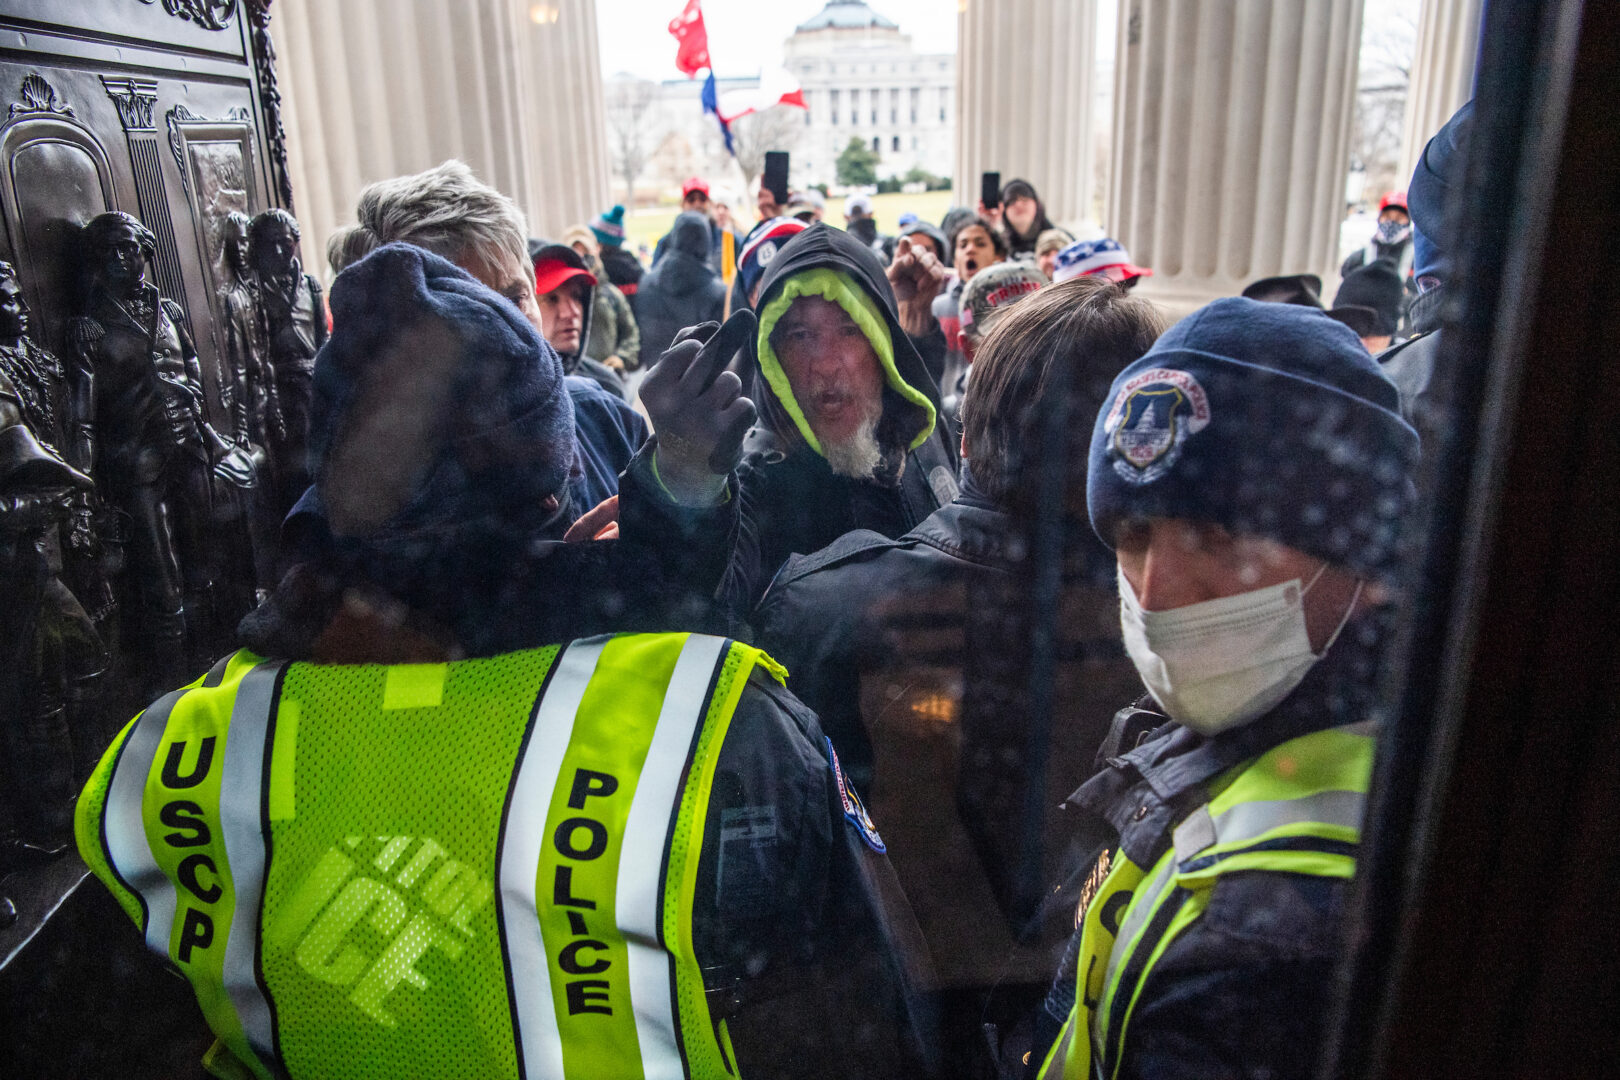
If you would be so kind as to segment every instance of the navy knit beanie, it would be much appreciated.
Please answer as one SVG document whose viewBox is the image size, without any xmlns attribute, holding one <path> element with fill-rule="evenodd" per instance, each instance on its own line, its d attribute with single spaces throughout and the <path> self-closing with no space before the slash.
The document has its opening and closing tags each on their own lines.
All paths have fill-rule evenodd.
<svg viewBox="0 0 1620 1080">
<path fill-rule="evenodd" d="M 1472 124 L 1473 102 L 1469 101 L 1462 106 L 1427 144 L 1415 167 L 1408 191 L 1408 208 L 1413 227 L 1414 259 L 1413 272 L 1421 286 L 1426 277 L 1443 283 L 1451 274 L 1451 260 L 1445 244 L 1447 223 L 1445 207 L 1452 191 L 1461 185 L 1462 153 L 1467 144 Z"/>
<path fill-rule="evenodd" d="M 1415 493 L 1410 478 L 1418 453 L 1418 435 L 1400 416 L 1398 392 L 1350 329 L 1311 308 L 1230 298 L 1208 304 L 1168 330 L 1148 353 L 1119 373 L 1093 429 L 1088 478 L 1088 506 L 1094 530 L 1112 548 L 1118 523 L 1128 518 L 1171 517 L 1217 523 L 1233 533 L 1264 536 L 1366 577 L 1387 577 L 1394 568 L 1398 529 Z"/>
<path fill-rule="evenodd" d="M 309 439 L 310 465 L 318 495 L 337 534 L 378 535 L 445 526 L 480 518 L 523 518 L 548 497 L 561 492 L 575 461 L 574 412 L 558 356 L 514 305 L 451 263 L 418 247 L 398 243 L 382 246 L 339 274 L 331 290 L 333 333 L 315 360 Z"/>
</svg>

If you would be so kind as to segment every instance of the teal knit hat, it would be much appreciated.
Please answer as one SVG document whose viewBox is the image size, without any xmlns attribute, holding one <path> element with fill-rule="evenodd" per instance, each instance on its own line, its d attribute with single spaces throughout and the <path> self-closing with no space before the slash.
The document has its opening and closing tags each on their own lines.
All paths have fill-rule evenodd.
<svg viewBox="0 0 1620 1080">
<path fill-rule="evenodd" d="M 614 205 L 612 209 L 595 217 L 590 223 L 590 229 L 602 245 L 616 247 L 623 245 L 626 234 L 623 222 L 625 212 L 623 205 Z"/>
</svg>

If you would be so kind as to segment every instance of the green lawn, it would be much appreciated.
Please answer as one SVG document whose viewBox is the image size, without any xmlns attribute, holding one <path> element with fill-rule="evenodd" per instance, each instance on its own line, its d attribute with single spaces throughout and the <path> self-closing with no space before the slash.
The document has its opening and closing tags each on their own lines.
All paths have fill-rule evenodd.
<svg viewBox="0 0 1620 1080">
<path fill-rule="evenodd" d="M 916 213 L 925 220 L 937 224 L 951 204 L 950 191 L 937 191 L 915 194 L 895 193 L 872 196 L 880 233 L 891 234 L 898 233 L 898 220 L 901 214 L 908 211 Z M 650 254 L 660 237 L 667 233 L 677 213 L 675 205 L 637 210 L 627 216 L 627 246 L 633 251 L 644 242 Z M 828 202 L 827 222 L 842 226 L 842 198 L 830 198 Z"/>
</svg>

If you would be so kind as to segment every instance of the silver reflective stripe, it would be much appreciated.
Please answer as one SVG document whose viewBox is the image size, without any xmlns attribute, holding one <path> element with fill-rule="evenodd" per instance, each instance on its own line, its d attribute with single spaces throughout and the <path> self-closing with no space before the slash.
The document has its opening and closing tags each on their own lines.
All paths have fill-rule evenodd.
<svg viewBox="0 0 1620 1080">
<path fill-rule="evenodd" d="M 1289 800 L 1244 802 L 1230 808 L 1214 819 L 1217 842 L 1227 844 L 1256 838 L 1276 828 L 1303 823 L 1319 823 L 1359 829 L 1364 816 L 1367 795 L 1361 792 L 1344 790 L 1326 790 L 1312 795 Z"/>
<path fill-rule="evenodd" d="M 104 827 L 110 863 L 119 876 L 141 900 L 146 910 L 145 938 L 148 948 L 167 958 L 178 897 L 173 884 L 155 862 L 147 838 L 142 807 L 143 794 L 173 706 L 185 691 L 175 691 L 161 698 L 140 717 L 125 744 L 109 786 L 104 817 Z"/>
<path fill-rule="evenodd" d="M 672 992 L 674 983 L 673 956 L 659 943 L 662 918 L 661 887 L 665 846 L 681 796 L 681 782 L 716 665 L 725 656 L 725 639 L 693 635 L 683 648 L 672 673 L 627 818 L 616 884 L 616 918 L 627 945 L 629 984 L 645 1080 L 683 1080 L 685 1073 L 677 1035 Z"/>
<path fill-rule="evenodd" d="M 1173 829 L 1173 844 L 1177 861 L 1183 863 L 1218 841 L 1215 823 L 1209 812 L 1208 803 L 1196 808 L 1190 815 Z"/>
<path fill-rule="evenodd" d="M 557 1023 L 548 962 L 536 908 L 537 872 L 549 809 L 580 704 L 608 638 L 597 638 L 568 645 L 559 657 L 539 707 L 512 788 L 500 858 L 499 892 L 514 1007 L 515 1032 L 525 1075 L 533 1080 L 564 1077 L 562 1045 Z"/>
<path fill-rule="evenodd" d="M 1075 1030 L 1078 1025 L 1078 1013 L 1076 1009 L 1062 1027 L 1058 1039 L 1049 1055 L 1050 1068 L 1039 1073 L 1036 1080 L 1063 1080 L 1066 1062 L 1072 1040 L 1075 1036 Z"/>
<path fill-rule="evenodd" d="M 275 1060 L 271 1009 L 258 979 L 258 923 L 266 866 L 266 825 L 261 814 L 269 722 L 275 703 L 275 687 L 285 662 L 266 662 L 257 666 L 242 679 L 236 694 L 224 753 L 221 783 L 221 827 L 235 899 L 223 964 L 223 982 L 251 1048 L 265 1063 Z"/>
</svg>

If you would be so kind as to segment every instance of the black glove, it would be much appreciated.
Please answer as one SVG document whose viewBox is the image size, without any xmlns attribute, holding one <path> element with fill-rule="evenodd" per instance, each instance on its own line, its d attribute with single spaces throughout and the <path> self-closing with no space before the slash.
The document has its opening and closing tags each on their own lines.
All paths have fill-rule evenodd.
<svg viewBox="0 0 1620 1080">
<path fill-rule="evenodd" d="M 753 313 L 744 308 L 734 313 L 722 327 L 712 321 L 683 329 L 659 359 L 640 387 L 640 398 L 646 408 L 658 440 L 658 470 L 667 488 L 702 488 L 706 479 L 725 476 L 739 463 L 743 441 L 759 414 L 753 402 L 742 394 L 742 380 L 725 368 L 734 354 L 758 329 Z"/>
</svg>

